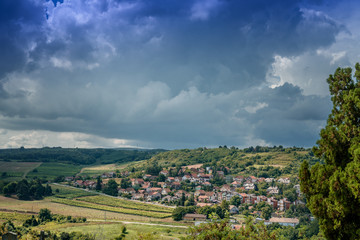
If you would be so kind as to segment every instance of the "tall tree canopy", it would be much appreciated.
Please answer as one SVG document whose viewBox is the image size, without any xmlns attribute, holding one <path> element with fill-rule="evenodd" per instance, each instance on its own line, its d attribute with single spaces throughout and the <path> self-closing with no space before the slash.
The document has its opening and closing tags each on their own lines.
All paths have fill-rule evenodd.
<svg viewBox="0 0 360 240">
<path fill-rule="evenodd" d="M 327 80 L 332 98 L 333 108 L 331 113 L 328 118 L 326 127 L 320 131 L 321 138 L 317 142 L 317 146 L 313 148 L 314 153 L 316 156 L 325 160 L 325 164 L 318 163 L 310 169 L 307 161 L 303 162 L 300 172 L 301 189 L 305 194 L 308 202 L 308 206 L 312 213 L 318 218 L 320 225 L 327 239 L 360 239 L 360 126 L 360 66 L 357 62 L 355 66 L 355 75 L 353 76 L 351 68 L 338 68 Z"/>
</svg>

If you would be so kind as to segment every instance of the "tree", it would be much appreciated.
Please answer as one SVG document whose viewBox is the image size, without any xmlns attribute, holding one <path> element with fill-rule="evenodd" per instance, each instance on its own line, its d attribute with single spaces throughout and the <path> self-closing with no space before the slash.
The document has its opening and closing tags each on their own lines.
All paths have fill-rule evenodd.
<svg viewBox="0 0 360 240">
<path fill-rule="evenodd" d="M 130 179 L 126 178 L 125 178 L 121 180 L 120 187 L 124 189 L 125 189 L 131 186 Z"/>
<path fill-rule="evenodd" d="M 42 209 L 40 209 L 39 216 L 39 220 L 40 222 L 44 222 L 48 220 L 51 221 L 52 219 L 52 215 L 50 210 L 46 208 Z"/>
<path fill-rule="evenodd" d="M 17 185 L 16 190 L 17 195 L 20 200 L 29 200 L 30 198 L 29 184 L 28 183 L 26 179 L 22 179 Z"/>
<path fill-rule="evenodd" d="M 101 191 L 102 187 L 102 181 L 100 176 L 98 176 L 97 179 L 96 187 L 95 188 L 97 191 Z"/>
<path fill-rule="evenodd" d="M 231 206 L 232 205 L 235 205 L 237 207 L 241 204 L 242 200 L 238 195 L 236 195 L 232 197 L 230 201 Z"/>
<path fill-rule="evenodd" d="M 355 67 L 355 80 L 352 76 L 352 68 L 338 68 L 327 80 L 333 105 L 332 111 L 328 118 L 326 127 L 320 131 L 320 138 L 317 142 L 317 146 L 313 148 L 314 156 L 325 160 L 325 164 L 316 163 L 310 170 L 308 162 L 304 161 L 301 166 L 300 173 L 301 189 L 305 194 L 308 202 L 308 206 L 312 213 L 318 218 L 320 227 L 323 231 L 327 239 L 360 239 L 360 175 L 360 65 L 357 63 Z"/>
<path fill-rule="evenodd" d="M 186 213 L 186 212 L 185 208 L 181 207 L 178 207 L 174 209 L 172 213 L 172 216 L 175 221 L 179 221 L 183 219 L 183 217 Z"/>
<path fill-rule="evenodd" d="M 113 196 L 118 196 L 118 189 L 117 191 L 118 185 L 115 180 L 111 179 L 107 184 L 105 189 L 102 191 L 106 194 Z"/>
</svg>

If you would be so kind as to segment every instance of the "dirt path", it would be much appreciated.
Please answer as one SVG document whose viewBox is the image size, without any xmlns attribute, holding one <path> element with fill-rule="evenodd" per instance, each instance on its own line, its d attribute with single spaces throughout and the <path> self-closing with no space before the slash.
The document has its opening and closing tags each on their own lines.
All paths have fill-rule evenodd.
<svg viewBox="0 0 360 240">
<path fill-rule="evenodd" d="M 24 180 L 25 178 L 30 171 L 32 171 L 37 168 L 43 163 L 42 162 L 38 163 L 35 167 L 35 168 L 27 170 L 29 171 L 24 172 L 23 176 L 22 177 Z"/>
</svg>

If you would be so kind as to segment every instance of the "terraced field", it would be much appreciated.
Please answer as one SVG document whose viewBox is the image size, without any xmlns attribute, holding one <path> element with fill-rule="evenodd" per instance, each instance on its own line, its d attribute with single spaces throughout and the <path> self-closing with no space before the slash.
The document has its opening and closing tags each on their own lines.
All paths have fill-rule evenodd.
<svg viewBox="0 0 360 240">
<path fill-rule="evenodd" d="M 50 184 L 55 195 L 55 197 L 62 198 L 72 199 L 80 197 L 98 195 L 98 193 L 90 192 L 91 191 L 86 191 L 82 189 L 78 189 L 73 187 L 63 186 L 56 184 Z M 56 190 L 57 188 L 58 190 L 58 191 Z"/>
<path fill-rule="evenodd" d="M 151 211 L 158 212 L 168 213 L 172 213 L 173 209 L 171 208 L 156 205 L 150 204 L 148 204 L 126 200 L 113 198 L 111 197 L 103 196 L 97 195 L 99 196 L 92 196 L 79 198 L 76 200 L 78 200 L 91 203 L 99 204 L 114 207 L 118 207 L 137 210 Z"/>
<path fill-rule="evenodd" d="M 150 211 L 138 210 L 126 208 L 103 205 L 92 203 L 81 201 L 79 199 L 75 200 L 56 198 L 54 198 L 50 201 L 57 203 L 73 206 L 92 209 L 114 212 L 126 214 L 143 216 L 147 217 L 160 218 L 166 218 L 171 216 L 171 213 L 167 213 Z"/>
</svg>

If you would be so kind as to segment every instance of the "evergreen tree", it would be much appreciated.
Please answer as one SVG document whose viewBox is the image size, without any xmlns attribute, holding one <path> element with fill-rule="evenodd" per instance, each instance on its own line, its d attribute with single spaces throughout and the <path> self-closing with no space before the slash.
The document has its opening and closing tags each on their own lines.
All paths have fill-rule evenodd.
<svg viewBox="0 0 360 240">
<path fill-rule="evenodd" d="M 115 180 L 111 179 L 107 184 L 107 185 L 103 191 L 106 194 L 113 196 L 118 196 L 118 185 Z"/>
<path fill-rule="evenodd" d="M 100 176 L 98 176 L 97 179 L 96 187 L 95 188 L 97 191 L 101 191 L 102 187 L 102 181 Z"/>
<path fill-rule="evenodd" d="M 26 179 L 22 179 L 17 185 L 16 191 L 17 195 L 20 200 L 29 200 L 30 198 L 29 184 L 28 183 Z"/>
<path fill-rule="evenodd" d="M 326 127 L 320 131 L 321 138 L 317 142 L 318 146 L 313 148 L 313 151 L 316 156 L 325 160 L 325 164 L 318 163 L 310 169 L 307 161 L 303 162 L 300 171 L 301 189 L 305 194 L 308 202 L 308 206 L 312 213 L 318 218 L 320 227 L 323 231 L 327 239 L 360 239 L 360 141 L 360 66 L 357 62 L 356 66 L 355 79 L 352 76 L 352 72 L 351 68 L 338 68 L 334 75 L 330 75 L 327 81 L 329 85 L 330 93 L 332 96 L 333 108 L 331 113 L 328 118 Z"/>
</svg>

